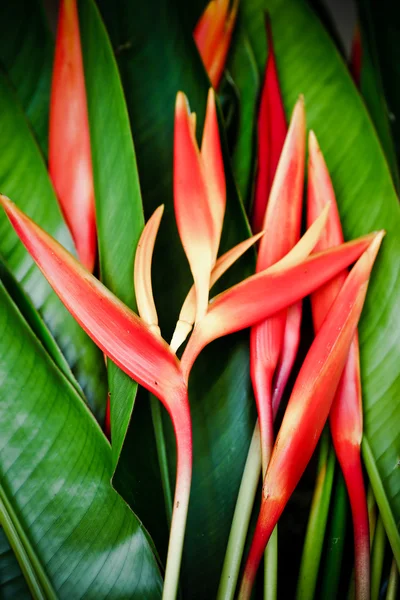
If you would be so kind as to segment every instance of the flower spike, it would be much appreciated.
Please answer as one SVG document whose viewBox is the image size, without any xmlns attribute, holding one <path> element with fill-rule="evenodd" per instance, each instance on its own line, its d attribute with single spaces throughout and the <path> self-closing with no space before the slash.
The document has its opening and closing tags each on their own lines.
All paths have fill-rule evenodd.
<svg viewBox="0 0 400 600">
<path fill-rule="evenodd" d="M 250 596 L 256 573 L 266 545 L 275 526 L 311 457 L 320 436 L 326 420 L 340 379 L 363 306 L 367 290 L 370 275 L 384 232 L 379 232 L 349 274 L 344 285 L 329 312 L 306 357 L 297 379 L 277 437 L 263 486 L 262 504 L 253 540 L 245 568 L 239 596 L 240 600 L 247 600 Z"/>
<path fill-rule="evenodd" d="M 257 124 L 258 136 L 258 159 L 252 220 L 252 230 L 256 233 L 262 229 L 268 200 L 287 132 L 286 118 L 280 88 L 275 57 L 270 19 L 266 17 L 266 26 L 268 45 L 268 53 Z"/>
<path fill-rule="evenodd" d="M 356 334 L 351 345 L 348 357 L 330 413 L 330 425 L 334 447 L 343 473 L 350 501 L 353 521 L 355 553 L 355 583 L 357 600 L 369 599 L 370 591 L 370 543 L 367 501 L 360 455 L 363 426 L 362 399 L 358 338 Z M 344 240 L 333 188 L 325 162 L 314 133 L 310 131 L 309 142 L 309 163 L 307 220 L 310 224 L 323 209 L 325 202 L 329 201 L 333 208 L 326 228 L 317 246 L 320 250 L 339 245 Z M 343 273 L 312 295 L 311 302 L 315 333 L 319 331 L 328 312 L 344 283 L 347 276 Z"/>
<path fill-rule="evenodd" d="M 259 272 L 273 265 L 290 251 L 300 237 L 305 153 L 305 120 L 304 101 L 302 96 L 296 105 L 275 176 L 263 224 L 265 235 L 260 242 L 256 271 Z M 253 388 L 256 400 L 260 426 L 263 470 L 265 473 L 273 443 L 272 390 L 273 377 L 281 354 L 284 339 L 287 311 L 283 311 L 256 325 L 252 329 L 250 339 L 250 365 Z"/>
<path fill-rule="evenodd" d="M 126 373 L 145 387 L 161 400 L 169 413 L 174 427 L 177 447 L 177 470 L 174 503 L 163 593 L 164 598 L 174 598 L 177 590 L 190 490 L 192 467 L 192 438 L 190 413 L 187 390 L 178 359 L 161 337 L 153 333 L 148 326 L 81 265 L 74 257 L 23 213 L 7 198 L 0 195 L 0 202 L 19 237 L 59 297 L 77 321 L 104 353 Z"/>
<path fill-rule="evenodd" d="M 302 262 L 286 268 L 274 266 L 267 270 L 249 277 L 240 283 L 230 288 L 213 299 L 206 315 L 195 327 L 183 354 L 181 364 L 185 379 L 187 379 L 191 368 L 198 355 L 205 346 L 218 338 L 251 326 L 269 317 L 296 302 L 321 286 L 360 257 L 377 234 L 370 234 L 361 238 L 321 253 L 315 254 Z"/>
<path fill-rule="evenodd" d="M 174 137 L 174 201 L 176 220 L 179 233 L 193 275 L 196 291 L 196 320 L 200 319 L 206 313 L 208 301 L 210 274 L 215 261 L 215 220 L 210 207 L 207 187 L 202 159 L 198 148 L 188 110 L 187 101 L 183 93 L 179 91 L 176 101 Z"/>
<path fill-rule="evenodd" d="M 62 0 L 60 4 L 50 104 L 49 145 L 49 172 L 63 213 L 75 243 L 80 260 L 91 273 L 94 269 L 97 251 L 94 190 L 85 84 L 76 0 Z"/>
<path fill-rule="evenodd" d="M 160 335 L 160 330 L 158 326 L 158 317 L 154 301 L 152 289 L 151 268 L 154 246 L 164 209 L 164 205 L 160 205 L 156 210 L 146 224 L 139 240 L 135 255 L 134 276 L 134 282 L 136 301 L 139 315 L 155 334 Z"/>
</svg>

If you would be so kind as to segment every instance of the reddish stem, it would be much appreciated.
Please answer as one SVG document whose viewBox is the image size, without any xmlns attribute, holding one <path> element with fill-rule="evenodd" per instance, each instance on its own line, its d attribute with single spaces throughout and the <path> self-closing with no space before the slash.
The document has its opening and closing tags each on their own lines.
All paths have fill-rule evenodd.
<svg viewBox="0 0 400 600">
<path fill-rule="evenodd" d="M 370 542 L 368 512 L 367 501 L 361 463 L 360 448 L 359 444 L 353 444 L 347 441 L 336 440 L 333 438 L 335 449 L 345 480 L 351 507 L 354 533 L 355 555 L 355 576 L 356 600 L 369 600 L 370 596 Z"/>
<path fill-rule="evenodd" d="M 180 392 L 180 397 L 167 405 L 174 405 L 174 410 L 169 412 L 174 427 L 177 449 L 177 462 L 176 481 L 171 526 L 164 583 L 163 594 L 163 600 L 176 598 L 179 581 L 179 577 L 190 494 L 192 471 L 192 433 L 190 411 L 186 388 Z"/>
</svg>

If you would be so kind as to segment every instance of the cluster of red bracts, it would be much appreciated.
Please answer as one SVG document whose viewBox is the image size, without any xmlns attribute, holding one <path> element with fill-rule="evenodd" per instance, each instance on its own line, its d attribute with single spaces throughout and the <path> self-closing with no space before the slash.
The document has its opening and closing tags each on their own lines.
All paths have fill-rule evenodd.
<svg viewBox="0 0 400 600">
<path fill-rule="evenodd" d="M 151 276 L 152 253 L 164 208 L 158 208 L 145 227 L 136 253 L 134 278 L 139 316 L 132 312 L 86 269 L 92 270 L 96 256 L 93 190 L 82 63 L 75 1 L 61 2 L 52 98 L 50 165 L 53 180 L 77 246 L 80 263 L 2 195 L 0 201 L 19 237 L 66 307 L 103 352 L 130 376 L 159 398 L 171 415 L 177 442 L 177 472 L 173 514 L 165 577 L 164 598 L 176 597 L 192 473 L 192 439 L 188 386 L 191 367 L 203 348 L 217 338 L 251 326 L 251 373 L 259 415 L 264 479 L 261 509 L 240 592 L 242 598 L 249 597 L 259 563 L 268 539 L 311 457 L 329 413 L 333 440 L 348 486 L 355 520 L 357 597 L 367 598 L 369 582 L 368 527 L 364 504 L 359 451 L 362 432 L 361 398 L 356 330 L 373 264 L 384 233 L 370 234 L 349 243 L 343 243 L 339 217 L 329 176 L 314 135 L 310 133 L 307 213 L 309 229 L 300 240 L 305 150 L 305 115 L 303 98 L 297 102 L 282 151 L 283 135 L 275 135 L 275 114 L 279 114 L 281 134 L 286 128 L 272 52 L 268 62 L 259 118 L 259 162 L 253 223 L 258 230 L 262 212 L 263 231 L 217 258 L 226 204 L 225 178 L 214 91 L 210 90 L 201 148 L 196 144 L 196 115 L 190 114 L 185 96 L 180 91 L 176 98 L 174 145 L 174 205 L 178 230 L 195 283 L 184 302 L 170 346 L 162 339 L 152 293 Z M 296 355 L 301 319 L 301 299 L 311 293 L 316 336 L 296 381 L 277 439 L 273 440 L 273 420 Z M 257 273 L 208 301 L 211 286 L 259 238 Z M 63 85 L 74 111 L 66 120 L 60 118 Z M 59 145 L 78 149 L 73 161 L 56 155 Z M 191 333 L 180 360 L 175 353 Z M 76 118 L 80 124 L 81 141 L 76 138 Z M 198 28 L 198 36 L 208 34 L 206 25 Z M 230 3 L 216 0 L 212 10 Z M 60 178 L 65 163 L 71 168 Z M 66 193 L 68 186 L 74 191 L 68 200 Z M 344 271 L 356 262 L 349 274 Z"/>
</svg>

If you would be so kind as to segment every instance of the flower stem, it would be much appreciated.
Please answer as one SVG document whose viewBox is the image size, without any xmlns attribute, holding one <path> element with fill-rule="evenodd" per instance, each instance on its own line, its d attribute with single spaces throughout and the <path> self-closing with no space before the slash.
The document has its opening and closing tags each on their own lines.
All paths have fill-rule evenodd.
<svg viewBox="0 0 400 600">
<path fill-rule="evenodd" d="M 278 570 L 278 528 L 275 526 L 265 550 L 264 555 L 264 600 L 276 600 L 277 596 Z"/>
<path fill-rule="evenodd" d="M 393 559 L 390 572 L 387 591 L 386 596 L 386 600 L 396 600 L 399 586 L 399 571 L 395 559 Z"/>
<path fill-rule="evenodd" d="M 378 516 L 372 548 L 371 563 L 371 600 L 378 600 L 380 590 L 384 557 L 386 541 L 386 535 L 382 519 Z"/>
<path fill-rule="evenodd" d="M 167 455 L 163 427 L 161 406 L 159 401 L 155 396 L 150 395 L 151 412 L 155 437 L 158 458 L 162 484 L 167 520 L 169 526 L 171 525 L 172 511 L 172 494 L 169 476 Z"/>
<path fill-rule="evenodd" d="M 192 440 L 191 421 L 187 393 L 185 397 L 178 400 L 181 410 L 170 414 L 174 425 L 177 447 L 177 469 L 175 493 L 174 498 L 169 542 L 162 600 L 175 600 L 178 591 L 179 579 L 188 509 L 192 474 Z"/>
<path fill-rule="evenodd" d="M 339 471 L 337 480 L 332 513 L 332 517 L 328 535 L 328 549 L 323 576 L 321 591 L 321 597 L 325 600 L 335 600 L 338 596 L 338 590 L 340 579 L 340 575 L 346 532 L 346 525 L 348 508 L 346 488 L 342 474 Z"/>
<path fill-rule="evenodd" d="M 224 562 L 217 596 L 217 600 L 233 600 L 234 596 L 250 519 L 261 471 L 260 436 L 258 421 L 257 421 L 250 445 L 236 504 Z"/>
<path fill-rule="evenodd" d="M 325 430 L 321 439 L 317 478 L 312 501 L 302 556 L 296 596 L 298 600 L 311 600 L 314 596 L 325 535 L 327 521 L 332 489 L 333 479 L 335 467 L 335 456 L 333 448 L 332 448 L 327 430 Z"/>
</svg>

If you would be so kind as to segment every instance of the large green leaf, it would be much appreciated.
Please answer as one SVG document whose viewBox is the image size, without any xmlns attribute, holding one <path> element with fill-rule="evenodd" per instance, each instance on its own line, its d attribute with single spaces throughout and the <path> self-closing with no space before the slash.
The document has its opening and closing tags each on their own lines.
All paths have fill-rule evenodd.
<svg viewBox="0 0 400 600">
<path fill-rule="evenodd" d="M 400 300 L 400 280 L 398 276 L 398 258 L 400 250 L 400 208 L 383 152 L 370 119 L 346 68 L 332 42 L 306 3 L 301 0 L 243 0 L 241 14 L 259 65 L 265 61 L 264 8 L 271 12 L 279 74 L 286 108 L 290 112 L 299 94 L 303 93 L 305 97 L 308 126 L 315 131 L 328 165 L 336 193 L 345 235 L 348 239 L 383 227 L 387 234 L 374 271 L 360 326 L 360 337 L 365 423 L 365 437 L 371 452 L 370 457 L 379 475 L 382 491 L 381 504 L 385 503 L 386 513 L 392 515 L 385 522 L 392 546 L 400 560 L 400 537 L 397 528 L 400 522 L 400 479 L 398 475 L 398 458 L 400 451 L 400 373 L 399 366 L 400 344 L 400 327 L 398 307 Z"/>
<path fill-rule="evenodd" d="M 79 13 L 87 92 L 96 199 L 96 215 L 98 231 L 101 279 L 107 287 L 129 306 L 135 310 L 133 282 L 133 269 L 135 250 L 144 224 L 144 220 L 136 162 L 129 120 L 117 67 L 108 37 L 96 7 L 91 0 L 85 0 L 79 3 Z M 109 389 L 111 393 L 113 462 L 117 464 L 133 406 L 137 385 L 113 364 L 108 366 L 109 374 Z"/>
<path fill-rule="evenodd" d="M 127 109 L 117 67 L 109 40 L 100 16 L 92 0 L 84 0 L 79 3 L 79 15 L 87 92 L 95 186 L 101 280 L 127 305 L 136 310 L 133 281 L 133 268 L 136 246 L 144 224 L 144 217 L 136 161 Z M 143 434 L 153 437 L 151 420 L 144 404 L 148 404 L 148 398 L 144 397 L 135 408 L 134 417 L 130 425 L 131 433 L 125 445 L 125 439 L 136 397 L 137 384 L 109 360 L 108 365 L 108 376 L 111 404 L 112 449 L 114 470 L 118 466 L 112 482 L 149 527 L 160 553 L 164 557 L 168 537 L 157 456 L 152 446 L 145 455 L 141 448 Z M 154 489 L 142 484 L 151 469 L 153 474 Z M 150 500 L 145 490 L 152 494 Z"/>
<path fill-rule="evenodd" d="M 236 179 L 243 201 L 248 208 L 251 203 L 253 180 L 255 169 L 256 145 L 256 125 L 258 100 L 259 96 L 260 79 L 252 48 L 243 27 L 239 24 L 235 32 L 232 50 L 229 55 L 227 66 L 228 71 L 234 82 L 239 94 L 239 103 L 238 130 L 236 142 L 232 151 L 232 163 Z"/>
<path fill-rule="evenodd" d="M 53 53 L 53 41 L 45 20 L 41 0 L 14 0 L 10 2 L 0 2 L 0 23 L 2 23 L 2 34 L 0 38 L 0 60 L 8 74 L 32 127 L 43 154 L 47 155 L 48 123 L 48 113 Z"/>
<path fill-rule="evenodd" d="M 5 76 L 0 71 L 0 190 L 14 201 L 39 224 L 71 251 L 74 251 L 72 240 L 62 217 L 44 162 L 17 100 Z M 99 417 L 103 416 L 107 390 L 106 389 L 104 362 L 102 355 L 60 302 L 45 280 L 20 242 L 3 211 L 0 215 L 0 250 L 14 275 L 22 285 L 43 317 L 67 359 L 91 406 Z"/>
<path fill-rule="evenodd" d="M 2 527 L 0 527 L 0 597 L 4 600 L 30 600 L 32 597 L 27 586 L 16 558 L 12 550 Z"/>
<path fill-rule="evenodd" d="M 395 186 L 399 189 L 399 177 L 397 160 L 390 123 L 388 106 L 384 95 L 383 86 L 372 17 L 368 6 L 368 2 L 362 2 L 360 5 L 359 18 L 360 22 L 361 64 L 359 87 L 379 137 L 394 179 Z"/>
<path fill-rule="evenodd" d="M 400 73 L 400 48 L 399 44 L 400 26 L 400 15 L 397 4 L 391 0 L 383 0 L 379 3 L 369 0 L 357 0 L 363 35 L 363 49 L 368 53 L 372 53 L 372 57 L 367 55 L 367 61 L 372 58 L 374 68 L 377 72 L 375 100 L 373 94 L 374 90 L 369 89 L 368 93 L 372 93 L 372 99 L 377 103 L 376 94 L 382 91 L 381 85 L 382 83 L 387 104 L 389 109 L 390 123 L 397 154 L 397 166 L 400 166 L 400 92 L 398 84 Z M 364 70 L 364 55 L 363 57 L 363 72 Z M 387 113 L 382 117 L 387 118 Z"/>
<path fill-rule="evenodd" d="M 45 592 L 45 597 L 72 598 L 160 598 L 161 578 L 148 538 L 139 521 L 110 485 L 112 470 L 111 449 L 94 418 L 69 382 L 55 365 L 29 327 L 0 283 L 0 392 L 2 400 L 0 405 L 2 430 L 0 450 L 1 495 L 1 517 L 12 546 L 20 549 L 17 553 L 23 569 L 32 571 L 39 585 Z"/>
<path fill-rule="evenodd" d="M 165 211 L 156 248 L 153 272 L 155 296 L 163 335 L 169 339 L 179 312 L 180 306 L 191 284 L 189 269 L 178 238 L 173 212 L 172 182 L 173 124 L 175 96 L 180 89 L 187 93 L 192 109 L 197 113 L 200 132 L 203 122 L 208 83 L 190 32 L 182 25 L 177 7 L 165 0 L 134 3 L 101 0 L 99 4 L 116 52 L 127 100 L 137 158 L 146 217 L 161 203 L 165 203 Z M 194 472 L 184 557 L 183 574 L 184 589 L 190 598 L 215 597 L 236 496 L 254 422 L 253 403 L 249 396 L 248 349 L 245 337 L 237 336 L 215 343 L 199 360 L 191 376 L 189 392 L 192 410 L 194 437 Z M 248 230 L 230 171 L 227 164 L 228 206 L 223 235 L 223 249 L 248 236 Z M 169 423 L 166 422 L 168 455 L 173 483 L 175 444 Z M 249 272 L 249 257 L 230 276 L 230 281 Z M 148 445 L 154 442 L 148 435 Z"/>
<path fill-rule="evenodd" d="M 79 385 L 75 379 L 65 358 L 47 327 L 32 303 L 29 297 L 24 291 L 12 274 L 2 257 L 0 255 L 0 279 L 13 301 L 17 306 L 23 316 L 54 362 L 80 394 L 83 395 Z"/>
</svg>

